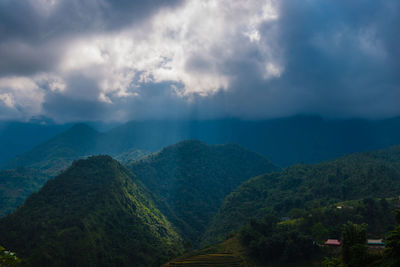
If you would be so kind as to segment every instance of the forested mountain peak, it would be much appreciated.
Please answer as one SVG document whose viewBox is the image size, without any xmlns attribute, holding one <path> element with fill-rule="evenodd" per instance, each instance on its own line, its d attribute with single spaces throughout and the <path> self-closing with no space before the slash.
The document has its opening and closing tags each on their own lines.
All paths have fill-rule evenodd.
<svg viewBox="0 0 400 267">
<path fill-rule="evenodd" d="M 241 183 L 252 177 L 260 174 L 280 170 L 278 168 L 262 156 L 237 145 L 208 145 L 202 142 L 194 140 L 188 140 L 167 147 L 138 161 L 132 161 L 127 165 L 150 190 L 165 200 L 180 221 L 175 222 L 183 235 L 196 244 L 205 228 L 218 209 L 224 197 L 237 187 Z"/>
<path fill-rule="evenodd" d="M 45 186 L 37 193 L 31 195 L 22 206 L 13 213 L 0 221 L 0 243 L 17 252 L 29 265 L 62 266 L 107 266 L 111 265 L 128 266 L 149 266 L 158 265 L 179 252 L 180 238 L 166 219 L 157 208 L 153 201 L 153 197 L 141 183 L 137 182 L 133 174 L 109 156 L 94 156 L 87 159 L 75 161 L 65 172 L 47 182 Z"/>
</svg>

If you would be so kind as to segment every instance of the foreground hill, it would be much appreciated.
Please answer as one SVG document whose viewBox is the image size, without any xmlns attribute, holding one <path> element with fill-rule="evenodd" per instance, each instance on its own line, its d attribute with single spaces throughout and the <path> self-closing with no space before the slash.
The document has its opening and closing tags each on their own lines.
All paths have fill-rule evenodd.
<svg viewBox="0 0 400 267">
<path fill-rule="evenodd" d="M 231 232 L 248 223 L 251 218 L 263 218 L 268 212 L 280 216 L 294 216 L 298 209 L 308 209 L 325 206 L 341 201 L 359 199 L 370 197 L 381 198 L 398 196 L 400 189 L 400 146 L 395 146 L 384 150 L 352 154 L 335 160 L 314 165 L 295 165 L 286 169 L 279 173 L 265 174 L 254 178 L 244 183 L 228 196 L 207 230 L 204 240 L 205 244 L 222 240 Z"/>
<path fill-rule="evenodd" d="M 98 156 L 74 162 L 72 166 L 60 175 L 53 179 L 48 181 L 40 191 L 30 196 L 23 205 L 12 214 L 0 221 L 0 243 L 18 254 L 28 265 L 41 266 L 158 266 L 179 252 L 180 239 L 165 218 L 155 206 L 151 195 L 131 173 L 116 161 L 107 156 Z"/>
<path fill-rule="evenodd" d="M 45 184 L 49 177 L 49 176 L 35 169 L 20 168 L 16 169 L 4 171 L 0 171 L 0 218 L 5 216 L 13 211 L 24 202 L 27 197 L 32 193 L 37 191 L 41 187 Z"/>
<path fill-rule="evenodd" d="M 127 165 L 150 190 L 165 200 L 179 221 L 172 219 L 185 237 L 190 240 L 196 245 L 201 235 L 220 206 L 224 198 L 228 194 L 241 183 L 253 176 L 267 172 L 278 171 L 277 167 L 260 155 L 237 145 L 208 145 L 199 141 L 184 141 L 166 148 L 141 160 L 132 162 Z"/>
</svg>

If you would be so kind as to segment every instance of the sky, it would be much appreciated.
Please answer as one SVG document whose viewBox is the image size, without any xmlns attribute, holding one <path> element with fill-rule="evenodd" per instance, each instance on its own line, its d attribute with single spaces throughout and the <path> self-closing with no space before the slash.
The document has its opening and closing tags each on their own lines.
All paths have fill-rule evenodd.
<svg viewBox="0 0 400 267">
<path fill-rule="evenodd" d="M 78 121 L 121 121 L 155 119 L 200 119 L 235 118 L 256 120 L 304 114 L 318 115 L 330 118 L 383 118 L 400 116 L 400 0 L 377 0 L 240 0 L 154 0 L 150 1 L 122 0 L 0 0 L 0 120 L 28 120 L 33 117 L 44 116 L 60 123 Z"/>
</svg>

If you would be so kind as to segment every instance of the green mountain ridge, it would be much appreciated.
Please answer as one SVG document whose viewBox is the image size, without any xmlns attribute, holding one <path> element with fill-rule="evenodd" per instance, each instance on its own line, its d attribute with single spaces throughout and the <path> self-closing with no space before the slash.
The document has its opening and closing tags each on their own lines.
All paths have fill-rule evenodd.
<svg viewBox="0 0 400 267">
<path fill-rule="evenodd" d="M 48 179 L 58 174 L 62 171 L 69 167 L 74 160 L 85 158 L 91 155 L 101 154 L 107 150 L 107 146 L 101 145 L 104 135 L 83 123 L 76 124 L 66 131 L 59 134 L 47 141 L 20 155 L 2 165 L 2 170 L 0 170 L 0 204 L 0 218 L 15 210 L 30 194 L 40 189 Z M 134 149 L 128 149 L 120 154 L 112 155 L 123 164 L 132 159 L 143 157 L 147 152 Z M 23 169 L 30 170 L 21 173 Z"/>
<path fill-rule="evenodd" d="M 230 119 L 223 120 L 185 121 L 131 121 L 101 133 L 81 123 L 45 142 L 1 165 L 3 169 L 32 166 L 36 168 L 49 169 L 52 173 L 56 173 L 71 164 L 71 158 L 76 159 L 84 156 L 98 154 L 108 154 L 114 157 L 122 153 L 133 150 L 139 150 L 152 152 L 157 151 L 166 146 L 185 140 L 200 140 L 209 144 L 219 144 L 234 143 L 245 147 L 263 155 L 279 166 L 287 166 L 297 163 L 316 163 L 350 153 L 382 148 L 400 143 L 399 135 L 400 131 L 400 118 L 394 118 L 382 120 L 329 120 L 314 116 L 296 116 L 286 118 L 258 121 L 246 121 Z M 23 135 L 15 133 L 13 138 L 5 136 L 6 148 L 13 144 L 24 143 Z M 66 125 L 58 129 L 69 127 Z"/>
<path fill-rule="evenodd" d="M 139 160 L 128 163 L 127 168 L 131 169 L 144 184 L 153 192 L 164 200 L 169 206 L 174 214 L 172 219 L 182 235 L 197 246 L 201 235 L 220 206 L 225 196 L 235 189 L 239 184 L 256 175 L 267 172 L 279 170 L 278 168 L 262 156 L 238 145 L 208 145 L 199 141 L 190 140 L 169 146 L 158 152 Z"/>
<path fill-rule="evenodd" d="M 374 197 L 381 198 L 398 196 L 400 192 L 400 146 L 395 146 L 383 150 L 355 153 L 334 160 L 312 165 L 296 165 L 287 168 L 280 172 L 261 175 L 245 182 L 225 198 L 224 202 L 207 230 L 202 242 L 206 244 L 214 243 L 222 240 L 228 235 L 248 223 L 251 218 L 262 218 L 269 213 L 279 216 L 288 216 L 297 209 L 308 209 L 322 207 L 342 201 L 360 199 L 368 197 Z"/>
<path fill-rule="evenodd" d="M 181 239 L 164 216 L 157 208 L 152 195 L 136 178 L 133 174 L 109 156 L 97 156 L 75 162 L 67 170 L 55 178 L 48 181 L 44 187 L 37 193 L 32 194 L 23 205 L 10 215 L 0 220 L 0 244 L 16 252 L 24 261 L 25 265 L 36 266 L 158 266 L 180 252 Z"/>
</svg>

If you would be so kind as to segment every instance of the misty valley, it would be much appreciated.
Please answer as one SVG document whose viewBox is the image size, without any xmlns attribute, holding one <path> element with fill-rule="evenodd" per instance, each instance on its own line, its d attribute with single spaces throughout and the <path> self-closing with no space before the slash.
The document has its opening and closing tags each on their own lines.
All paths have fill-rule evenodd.
<svg viewBox="0 0 400 267">
<path fill-rule="evenodd" d="M 127 123 L 102 132 L 83 123 L 67 126 L 44 142 L 30 140 L 32 148 L 23 153 L 3 161 L 0 173 L 0 266 L 398 266 L 400 237 L 400 144 L 400 126 L 397 119 L 378 121 L 332 121 L 311 117 L 294 117 L 280 120 L 251 122 L 230 120 L 224 121 L 186 121 Z M 309 137 L 330 129 L 330 136 Z M 11 130 L 26 129 L 32 127 L 20 123 Z M 43 124 L 40 131 L 54 130 Z M 390 133 L 382 130 L 382 124 L 391 129 Z M 373 136 L 375 143 L 368 142 L 368 136 Z M 295 153 L 304 150 L 304 155 Z M 265 139 L 268 135 L 275 140 Z"/>
</svg>

